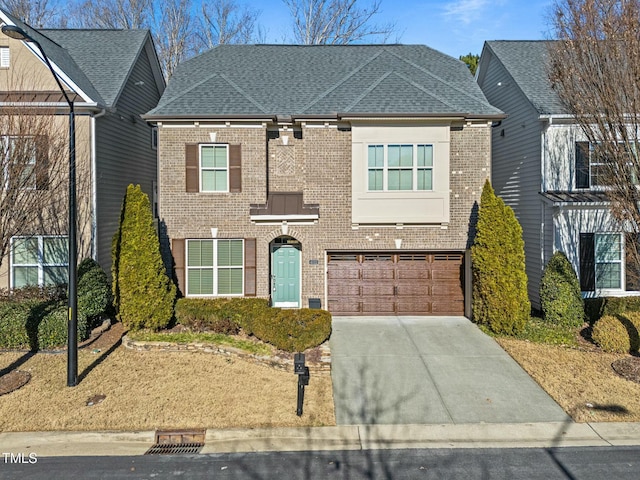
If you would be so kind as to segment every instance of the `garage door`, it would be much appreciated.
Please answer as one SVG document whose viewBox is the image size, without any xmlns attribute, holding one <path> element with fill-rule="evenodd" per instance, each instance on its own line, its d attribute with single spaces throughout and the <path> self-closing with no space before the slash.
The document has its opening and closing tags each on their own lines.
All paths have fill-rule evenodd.
<svg viewBox="0 0 640 480">
<path fill-rule="evenodd" d="M 463 253 L 392 253 L 328 253 L 328 308 L 334 315 L 464 315 L 463 275 Z"/>
</svg>

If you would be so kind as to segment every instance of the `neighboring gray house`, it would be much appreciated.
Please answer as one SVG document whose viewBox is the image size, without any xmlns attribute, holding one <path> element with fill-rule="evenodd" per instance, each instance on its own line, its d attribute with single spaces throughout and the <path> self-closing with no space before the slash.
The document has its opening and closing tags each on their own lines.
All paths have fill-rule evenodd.
<svg viewBox="0 0 640 480">
<path fill-rule="evenodd" d="M 19 26 L 41 44 L 54 69 L 62 79 L 64 88 L 74 102 L 76 115 L 76 144 L 79 214 L 78 222 L 80 257 L 93 256 L 108 273 L 111 265 L 111 241 L 117 227 L 123 198 L 129 183 L 140 184 L 143 190 L 153 198 L 157 171 L 155 130 L 139 116 L 156 105 L 164 89 L 165 84 L 150 33 L 146 30 L 35 30 L 0 9 L 0 23 Z M 0 35 L 0 108 L 19 105 L 30 111 L 37 107 L 51 117 L 52 125 L 61 126 L 55 131 L 67 132 L 68 107 L 51 73 L 41 58 L 40 52 L 34 44 Z M 66 232 L 51 231 L 47 225 L 33 225 L 33 236 L 16 238 L 10 260 L 4 262 L 0 274 L 0 287 L 15 287 L 33 283 L 46 284 L 48 268 L 66 269 L 67 261 L 62 254 L 50 264 L 44 254 L 49 245 L 66 243 Z M 37 154 L 36 162 L 46 161 L 51 152 L 44 151 Z M 15 135 L 11 132 L 0 132 L 4 136 Z"/>
<path fill-rule="evenodd" d="M 635 281 L 629 275 L 625 252 L 626 236 L 612 219 L 598 176 L 598 165 L 590 159 L 590 148 L 582 131 L 561 104 L 548 79 L 546 68 L 548 42 L 544 41 L 491 41 L 485 43 L 477 72 L 477 81 L 490 103 L 509 115 L 493 128 L 492 182 L 496 192 L 513 208 L 523 228 L 530 299 L 534 308 L 540 308 L 539 286 L 543 269 L 554 252 L 563 251 L 578 273 L 584 297 L 640 295 Z"/>
<path fill-rule="evenodd" d="M 336 314 L 364 315 L 405 314 L 432 315 L 462 314 L 469 311 L 470 294 L 465 293 L 465 253 L 472 242 L 475 211 L 485 180 L 490 175 L 491 123 L 504 115 L 489 104 L 463 62 L 421 45 L 298 46 L 294 45 L 221 45 L 178 66 L 158 106 L 144 117 L 159 127 L 159 217 L 168 237 L 179 286 L 185 296 L 257 296 L 271 299 L 272 305 L 295 308 L 319 305 Z"/>
</svg>

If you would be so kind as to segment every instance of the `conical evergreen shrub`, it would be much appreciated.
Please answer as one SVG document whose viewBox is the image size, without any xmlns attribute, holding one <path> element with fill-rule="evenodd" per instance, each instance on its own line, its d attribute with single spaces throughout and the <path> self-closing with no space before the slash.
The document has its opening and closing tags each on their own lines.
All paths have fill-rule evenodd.
<svg viewBox="0 0 640 480">
<path fill-rule="evenodd" d="M 479 209 L 475 240 L 471 249 L 473 281 L 473 318 L 476 323 L 486 325 L 495 333 L 514 335 L 522 331 L 530 317 L 530 303 L 527 290 L 527 279 L 525 268 L 524 243 L 522 237 L 522 229 L 512 209 L 496 196 L 488 180 L 484 185 Z"/>
<path fill-rule="evenodd" d="M 585 321 L 584 304 L 578 279 L 573 267 L 564 253 L 559 251 L 554 253 L 544 269 L 540 285 L 540 298 L 544 319 L 552 323 L 572 327 L 580 327 Z"/>
<path fill-rule="evenodd" d="M 112 247 L 112 256 L 113 296 L 118 318 L 125 326 L 131 329 L 149 328 L 156 330 L 166 327 L 172 319 L 176 293 L 176 287 L 168 276 L 161 257 L 158 236 L 153 224 L 153 220 L 149 198 L 138 186 L 129 185 L 123 204 L 119 228 L 114 237 Z"/>
</svg>

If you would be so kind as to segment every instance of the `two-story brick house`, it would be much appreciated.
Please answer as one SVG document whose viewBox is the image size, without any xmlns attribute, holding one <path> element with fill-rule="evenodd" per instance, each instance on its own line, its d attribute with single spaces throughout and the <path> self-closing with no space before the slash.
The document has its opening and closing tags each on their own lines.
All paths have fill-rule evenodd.
<svg viewBox="0 0 640 480">
<path fill-rule="evenodd" d="M 555 251 L 565 252 L 579 276 L 584 297 L 640 295 L 636 275 L 628 275 L 633 267 L 625 251 L 629 237 L 612 217 L 602 181 L 598 174 L 598 167 L 587 139 L 573 117 L 563 106 L 552 88 L 547 71 L 548 41 L 491 41 L 485 43 L 477 71 L 477 81 L 490 102 L 508 115 L 493 131 L 492 183 L 497 193 L 514 209 L 523 228 L 530 299 L 534 308 L 540 308 L 539 287 L 544 267 Z"/>
<path fill-rule="evenodd" d="M 157 174 L 155 131 L 139 116 L 156 106 L 165 84 L 149 30 L 35 29 L 0 9 L 0 24 L 18 26 L 40 44 L 74 106 L 76 133 L 75 139 L 78 189 L 78 236 L 79 258 L 91 256 L 109 273 L 111 265 L 111 240 L 118 226 L 123 198 L 129 183 L 139 184 L 152 197 Z M 55 212 L 55 217 L 33 222 L 20 228 L 20 234 L 11 236 L 11 248 L 0 269 L 0 288 L 13 288 L 32 284 L 45 285 L 67 280 L 67 168 L 54 168 L 51 158 L 55 155 L 66 167 L 68 160 L 68 105 L 39 50 L 33 42 L 14 39 L 0 34 L 0 116 L 11 112 L 41 118 L 40 124 L 52 126 L 43 136 L 58 136 L 65 140 L 42 142 L 49 147 L 35 150 L 33 163 L 47 165 L 48 177 L 63 176 L 34 191 L 33 195 L 47 195 L 51 198 L 62 199 L 60 211 Z M 20 136 L 28 136 L 34 132 L 2 130 L 0 140 L 6 145 Z M 52 152 L 55 144 L 61 152 Z M 9 165 L 12 159 L 5 159 L 4 165 Z M 11 151 L 3 148 L 3 155 Z"/>
<path fill-rule="evenodd" d="M 381 314 L 463 314 L 465 310 L 465 253 L 472 241 L 475 210 L 485 179 L 490 175 L 491 123 L 504 115 L 487 102 L 464 63 L 421 45 L 306 46 L 280 45 L 223 45 L 186 62 L 177 69 L 159 103 L 145 118 L 159 127 L 159 216 L 180 290 L 187 296 L 269 296 L 274 306 L 293 307 L 321 306 L 336 314 L 370 315 Z"/>
</svg>

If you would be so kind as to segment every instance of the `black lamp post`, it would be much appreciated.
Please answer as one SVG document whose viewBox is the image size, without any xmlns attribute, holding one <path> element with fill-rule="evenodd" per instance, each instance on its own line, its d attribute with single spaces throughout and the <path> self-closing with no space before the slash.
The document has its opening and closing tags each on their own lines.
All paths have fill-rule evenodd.
<svg viewBox="0 0 640 480">
<path fill-rule="evenodd" d="M 11 25 L 4 25 L 1 29 L 4 34 L 12 38 L 33 43 L 37 46 L 46 64 L 53 75 L 69 107 L 69 177 L 68 240 L 69 244 L 68 277 L 68 338 L 67 347 L 68 351 L 67 368 L 67 386 L 72 387 L 77 385 L 77 299 L 77 248 L 76 203 L 76 172 L 75 149 L 75 123 L 74 104 L 67 94 L 58 76 L 52 66 L 40 43 L 19 27 Z"/>
</svg>

